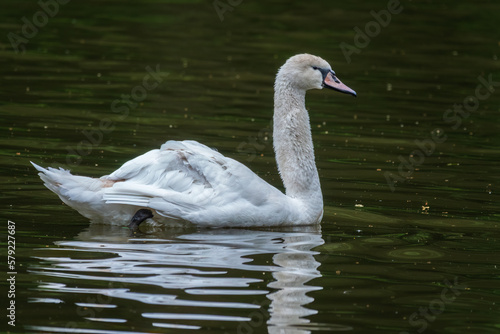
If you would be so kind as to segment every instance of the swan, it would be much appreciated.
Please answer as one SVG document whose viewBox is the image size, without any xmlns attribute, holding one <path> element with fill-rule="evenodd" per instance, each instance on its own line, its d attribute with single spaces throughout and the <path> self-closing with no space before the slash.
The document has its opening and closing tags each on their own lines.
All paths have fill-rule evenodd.
<svg viewBox="0 0 500 334">
<path fill-rule="evenodd" d="M 94 178 L 72 175 L 68 170 L 41 167 L 32 162 L 45 186 L 59 196 L 61 200 L 87 218 L 109 224 L 126 225 L 136 228 L 145 220 L 154 225 L 172 224 L 176 221 L 211 227 L 291 226 L 320 224 L 323 214 L 323 199 L 316 165 L 308 112 L 305 107 L 306 90 L 327 88 L 356 96 L 356 92 L 341 82 L 326 61 L 319 57 L 308 54 L 300 54 L 290 57 L 277 73 L 274 88 L 273 142 L 278 169 L 285 188 L 285 194 L 266 182 L 244 165 L 196 141 L 168 141 L 159 148 L 152 150 L 127 162 L 110 175 Z"/>
</svg>

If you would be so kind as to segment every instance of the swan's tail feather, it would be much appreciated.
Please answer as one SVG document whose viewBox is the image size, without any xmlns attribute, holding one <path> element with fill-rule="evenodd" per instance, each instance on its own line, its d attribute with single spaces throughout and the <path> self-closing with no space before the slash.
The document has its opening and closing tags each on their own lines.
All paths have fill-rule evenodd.
<svg viewBox="0 0 500 334">
<path fill-rule="evenodd" d="M 31 163 L 40 173 L 38 174 L 44 183 L 45 186 L 52 191 L 57 194 L 59 194 L 59 189 L 62 184 L 63 180 L 67 175 L 71 175 L 68 171 L 61 168 L 59 169 L 50 168 L 46 169 L 30 161 Z M 62 175 L 67 174 L 64 176 Z"/>
<path fill-rule="evenodd" d="M 105 178 L 100 179 L 73 175 L 67 170 L 60 168 L 44 168 L 32 162 L 33 166 L 39 171 L 39 175 L 47 188 L 58 195 L 61 200 L 84 216 L 96 222 L 109 222 L 120 225 L 128 223 L 132 215 L 138 208 L 133 206 L 119 205 L 108 205 L 103 200 L 103 190 L 116 183 Z"/>
<path fill-rule="evenodd" d="M 62 200 L 68 204 L 68 201 L 83 203 L 96 201 L 100 196 L 98 194 L 100 190 L 102 190 L 104 183 L 99 179 L 81 176 L 72 175 L 69 171 L 62 168 L 57 169 L 49 167 L 48 168 L 44 168 L 32 162 L 30 163 L 39 171 L 39 175 L 46 187 L 58 195 Z"/>
</svg>

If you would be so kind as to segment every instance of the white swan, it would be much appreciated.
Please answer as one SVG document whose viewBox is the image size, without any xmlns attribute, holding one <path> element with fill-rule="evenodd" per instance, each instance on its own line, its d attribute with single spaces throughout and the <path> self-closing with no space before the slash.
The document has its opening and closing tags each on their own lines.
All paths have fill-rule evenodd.
<svg viewBox="0 0 500 334">
<path fill-rule="evenodd" d="M 319 178 L 314 159 L 314 152 L 308 113 L 305 107 L 305 94 L 307 90 L 326 87 L 356 96 L 354 91 L 339 81 L 328 63 L 320 57 L 301 53 L 288 59 L 278 72 L 275 83 L 273 136 L 277 165 L 286 190 L 286 195 L 266 182 L 242 164 L 194 141 L 168 141 L 158 149 L 150 151 L 126 163 L 113 173 L 98 179 L 71 175 L 69 171 L 51 168 L 45 169 L 33 163 L 46 187 L 53 191 L 67 204 L 91 220 L 114 224 L 127 224 L 132 217 L 132 226 L 137 227 L 146 217 L 162 223 L 173 220 L 185 221 L 204 226 L 238 226 L 242 227 L 255 226 L 310 225 L 320 223 L 323 213 L 323 202 Z"/>
</svg>

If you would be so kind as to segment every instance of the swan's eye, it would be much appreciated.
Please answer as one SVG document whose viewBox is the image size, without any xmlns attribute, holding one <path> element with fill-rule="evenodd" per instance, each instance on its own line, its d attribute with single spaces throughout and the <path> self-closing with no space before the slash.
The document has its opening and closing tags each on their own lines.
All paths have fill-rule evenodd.
<svg viewBox="0 0 500 334">
<path fill-rule="evenodd" d="M 320 69 L 316 66 L 313 66 L 311 67 L 315 70 L 316 70 Z"/>
</svg>

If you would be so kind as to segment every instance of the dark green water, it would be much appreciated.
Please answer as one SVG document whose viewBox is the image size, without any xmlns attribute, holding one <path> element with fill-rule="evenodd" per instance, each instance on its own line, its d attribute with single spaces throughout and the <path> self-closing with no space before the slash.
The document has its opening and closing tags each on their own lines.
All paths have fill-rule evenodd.
<svg viewBox="0 0 500 334">
<path fill-rule="evenodd" d="M 390 333 L 500 333 L 500 231 L 500 124 L 500 37 L 499 33 L 500 3 L 493 1 L 404 1 L 388 10 L 388 1 L 343 2 L 321 1 L 293 2 L 219 1 L 215 4 L 233 4 L 224 12 L 217 12 L 212 1 L 92 1 L 46 2 L 46 15 L 36 1 L 3 1 L 0 13 L 0 109 L 2 141 L 0 167 L 2 194 L 2 263 L 7 264 L 9 230 L 16 241 L 14 268 L 3 266 L 1 331 L 31 333 L 307 333 L 319 332 Z M 109 174 L 124 162 L 169 140 L 194 139 L 242 162 L 272 184 L 281 187 L 274 160 L 270 129 L 274 75 L 288 56 L 303 52 L 319 55 L 329 61 L 340 79 L 358 92 L 358 99 L 328 91 L 309 92 L 307 99 L 325 203 L 325 214 L 320 230 L 171 229 L 131 239 L 126 229 L 92 225 L 43 186 L 29 160 L 44 166 L 64 166 L 77 174 L 95 176 Z M 9 303 L 15 301 L 15 327 L 8 325 Z M 158 72 L 156 80 L 143 81 L 151 71 Z M 369 37 L 361 38 L 354 28 L 368 32 Z M 380 12 L 378 24 L 370 11 Z M 15 276 L 15 287 L 5 279 Z M 7 295 L 14 287 L 15 298 Z"/>
</svg>

